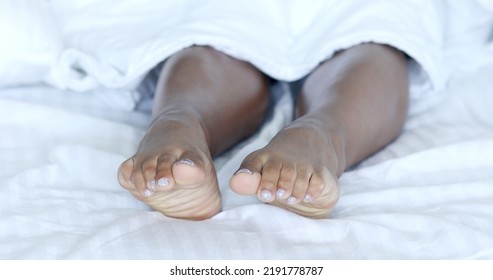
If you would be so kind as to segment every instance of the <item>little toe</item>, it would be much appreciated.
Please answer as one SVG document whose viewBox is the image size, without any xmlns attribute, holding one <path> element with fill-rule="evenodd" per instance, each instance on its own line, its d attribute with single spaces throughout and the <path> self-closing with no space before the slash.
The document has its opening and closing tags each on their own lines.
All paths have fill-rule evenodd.
<svg viewBox="0 0 493 280">
<path fill-rule="evenodd" d="M 131 179 L 132 174 L 133 170 L 133 159 L 129 158 L 121 164 L 118 170 L 118 180 L 121 186 L 126 189 L 128 190 L 135 189 L 135 187 Z"/>
<path fill-rule="evenodd" d="M 319 183 L 313 184 L 313 189 L 317 188 L 321 188 L 320 194 L 316 197 L 316 191 L 314 196 L 312 204 L 317 204 L 327 208 L 333 208 L 336 204 L 339 198 L 340 194 L 340 189 L 336 177 L 330 176 L 324 180 L 326 182 L 321 187 Z M 316 188 L 314 185 L 318 185 Z"/>
<path fill-rule="evenodd" d="M 311 178 L 303 198 L 304 203 L 310 203 L 319 198 L 323 191 L 325 187 L 325 183 L 317 173 L 314 173 Z"/>
<path fill-rule="evenodd" d="M 146 197 L 150 196 L 149 194 L 151 193 L 147 192 L 146 193 L 147 188 L 144 176 L 142 171 L 134 170 L 133 174 L 132 175 L 132 180 L 137 191 L 137 192 Z"/>
<path fill-rule="evenodd" d="M 130 158 L 121 164 L 118 170 L 118 180 L 120 184 L 123 188 L 127 190 L 135 197 L 140 200 L 144 200 L 147 197 L 153 196 L 154 192 L 144 186 L 142 186 L 142 182 L 145 182 L 141 172 L 135 172 L 134 158 Z"/>
</svg>

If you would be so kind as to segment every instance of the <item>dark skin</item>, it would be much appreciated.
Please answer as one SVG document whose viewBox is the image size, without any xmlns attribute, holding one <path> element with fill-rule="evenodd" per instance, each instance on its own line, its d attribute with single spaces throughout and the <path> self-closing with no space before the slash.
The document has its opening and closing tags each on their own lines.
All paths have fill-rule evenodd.
<svg viewBox="0 0 493 280">
<path fill-rule="evenodd" d="M 364 159 L 389 143 L 399 135 L 406 119 L 408 102 L 408 82 L 405 55 L 390 47 L 376 44 L 362 44 L 340 52 L 319 66 L 306 80 L 296 103 L 296 116 L 294 121 L 275 136 L 267 146 L 248 155 L 230 181 L 231 189 L 240 194 L 257 196 L 261 201 L 279 206 L 307 217 L 320 218 L 326 217 L 339 198 L 338 178 L 346 168 Z M 213 157 L 253 133 L 264 118 L 268 102 L 268 82 L 264 75 L 248 63 L 236 60 L 208 47 L 191 47 L 176 54 L 168 60 L 161 75 L 154 108 L 154 119 L 136 154 L 122 164 L 119 170 L 119 182 L 136 197 L 167 216 L 196 220 L 210 218 L 221 210 L 221 203 L 216 174 L 212 164 Z"/>
</svg>

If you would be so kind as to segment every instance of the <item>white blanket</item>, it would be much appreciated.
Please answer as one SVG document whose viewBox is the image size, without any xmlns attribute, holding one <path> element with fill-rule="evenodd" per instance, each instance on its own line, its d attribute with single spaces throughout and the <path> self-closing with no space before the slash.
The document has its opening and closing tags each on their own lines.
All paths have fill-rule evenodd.
<svg viewBox="0 0 493 280">
<path fill-rule="evenodd" d="M 81 91 L 101 86 L 112 88 L 133 88 L 151 68 L 179 50 L 194 45 L 209 45 L 236 58 L 248 61 L 265 73 L 279 80 L 291 81 L 299 79 L 308 74 L 320 63 L 333 55 L 336 51 L 365 42 L 376 42 L 396 47 L 410 56 L 410 71 L 413 82 L 412 99 L 421 101 L 411 108 L 412 113 L 422 111 L 435 101 L 436 90 L 443 88 L 448 74 L 442 57 L 445 34 L 444 26 L 447 20 L 444 1 L 412 0 L 354 0 L 350 1 L 326 0 L 303 1 L 299 0 L 241 1 L 208 0 L 204 1 L 183 0 L 179 1 L 127 0 L 87 0 L 69 1 L 51 0 L 50 4 L 65 46 L 56 64 L 52 65 L 47 82 L 58 87 Z"/>
<path fill-rule="evenodd" d="M 401 138 L 341 177 L 341 198 L 330 219 L 322 220 L 307 219 L 279 208 L 262 204 L 254 198 L 241 196 L 229 191 L 227 181 L 244 156 L 256 148 L 263 146 L 289 118 L 290 108 L 287 96 L 280 100 L 273 117 L 260 132 L 229 154 L 217 160 L 220 186 L 224 199 L 224 210 L 210 220 L 195 222 L 171 219 L 149 209 L 118 186 L 115 173 L 119 164 L 133 153 L 145 129 L 139 124 L 128 124 L 128 111 L 104 117 L 98 113 L 73 110 L 78 94 L 66 92 L 63 96 L 53 95 L 55 90 L 44 88 L 30 88 L 49 99 L 53 96 L 68 105 L 66 109 L 32 98 L 23 98 L 22 89 L 0 90 L 0 150 L 2 166 L 0 173 L 0 258 L 5 259 L 103 259 L 194 259 L 198 258 L 233 259 L 361 259 L 373 258 L 384 259 L 443 259 L 493 258 L 493 113 L 490 108 L 493 103 L 493 64 L 472 73 L 460 75 L 453 80 L 447 93 L 451 97 L 437 108 L 410 119 Z"/>
<path fill-rule="evenodd" d="M 104 87 L 121 90 L 119 97 L 113 98 L 115 104 L 128 110 L 134 107 L 136 99 L 132 91 L 142 78 L 151 68 L 179 50 L 192 45 L 210 45 L 237 58 L 247 60 L 272 77 L 282 80 L 296 80 L 306 75 L 324 60 L 330 57 L 338 50 L 369 41 L 388 44 L 401 50 L 410 56 L 411 99 L 413 104 L 410 109 L 412 114 L 421 112 L 440 101 L 442 97 L 438 93 L 453 70 L 466 64 L 477 66 L 472 60 L 448 60 L 443 54 L 447 52 L 478 52 L 475 48 L 487 39 L 493 18 L 480 4 L 491 8 L 491 0 L 471 1 L 437 0 L 363 0 L 339 1 L 316 0 L 308 2 L 301 0 L 242 1 L 238 0 L 173 1 L 133 0 L 56 0 L 31 2 L 30 0 L 5 0 L 0 2 L 0 35 L 3 39 L 0 55 L 0 87 L 35 83 L 44 81 L 58 88 L 83 91 Z"/>
</svg>

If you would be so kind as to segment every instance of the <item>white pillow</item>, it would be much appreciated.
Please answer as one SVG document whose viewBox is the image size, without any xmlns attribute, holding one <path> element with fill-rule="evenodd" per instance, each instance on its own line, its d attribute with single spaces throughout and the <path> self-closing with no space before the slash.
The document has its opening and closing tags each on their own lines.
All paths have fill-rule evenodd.
<svg viewBox="0 0 493 280">
<path fill-rule="evenodd" d="M 41 83 L 48 72 L 50 66 L 54 64 L 62 48 L 62 42 L 52 16 L 50 10 L 46 1 L 38 0 L 34 1 L 30 0 L 2 0 L 0 3 L 0 36 L 1 40 L 0 49 L 0 87 L 23 85 Z"/>
</svg>

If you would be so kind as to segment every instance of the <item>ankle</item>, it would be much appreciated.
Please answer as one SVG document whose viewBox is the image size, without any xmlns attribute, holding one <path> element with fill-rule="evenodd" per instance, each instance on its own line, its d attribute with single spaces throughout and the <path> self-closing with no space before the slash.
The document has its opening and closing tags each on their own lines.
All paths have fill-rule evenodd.
<svg viewBox="0 0 493 280">
<path fill-rule="evenodd" d="M 347 158 L 345 134 L 344 129 L 341 124 L 335 121 L 330 117 L 323 117 L 311 115 L 306 115 L 299 118 L 288 127 L 302 127 L 311 129 L 313 132 L 325 142 L 327 146 L 331 148 L 329 157 L 333 159 L 335 155 L 335 162 L 331 160 L 334 164 L 331 166 L 337 177 L 340 177 L 347 167 Z"/>
</svg>

